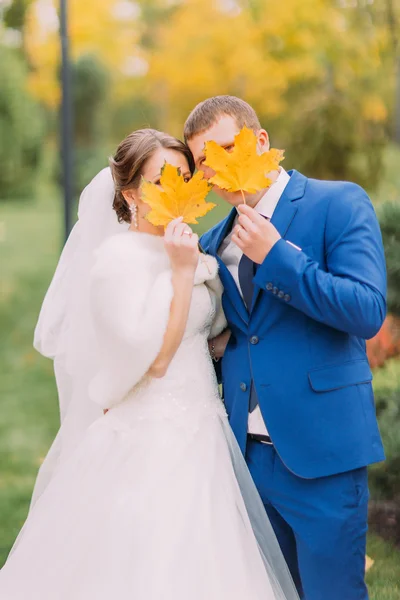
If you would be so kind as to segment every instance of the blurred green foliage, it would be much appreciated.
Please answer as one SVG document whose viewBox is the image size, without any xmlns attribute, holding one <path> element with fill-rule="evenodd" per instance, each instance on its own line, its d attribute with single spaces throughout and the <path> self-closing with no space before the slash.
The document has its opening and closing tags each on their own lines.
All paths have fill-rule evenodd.
<svg viewBox="0 0 400 600">
<path fill-rule="evenodd" d="M 76 198 L 95 174 L 108 165 L 108 153 L 106 145 L 110 124 L 108 117 L 110 109 L 109 101 L 111 93 L 111 85 L 109 73 L 98 57 L 92 54 L 80 56 L 72 65 L 74 131 L 75 194 Z"/>
<path fill-rule="evenodd" d="M 78 146 L 87 147 L 96 145 L 107 137 L 109 125 L 107 118 L 109 113 L 109 100 L 111 92 L 111 83 L 109 73 L 98 57 L 92 54 L 86 54 L 78 58 L 72 65 L 72 73 L 74 113 L 74 140 Z"/>
<path fill-rule="evenodd" d="M 34 193 L 43 153 L 46 131 L 46 127 L 44 111 L 26 90 L 26 76 L 27 68 L 18 51 L 0 46 L 0 198 L 20 196 L 30 196 Z"/>
<path fill-rule="evenodd" d="M 376 370 L 374 378 L 374 389 L 379 425 L 384 444 L 386 456 L 386 461 L 370 467 L 370 481 L 374 499 L 379 499 L 389 500 L 400 499 L 400 360 L 396 358 L 390 360 L 381 368 Z"/>
<path fill-rule="evenodd" d="M 354 181 L 370 189 L 376 187 L 382 176 L 382 152 L 388 142 L 384 125 L 369 123 L 355 117 L 355 106 L 345 93 L 336 91 L 329 94 L 321 94 L 318 101 L 311 110 L 305 111 L 301 118 L 293 120 L 293 125 L 286 134 L 287 156 L 291 166 L 314 178 L 341 180 L 345 179 Z"/>
<path fill-rule="evenodd" d="M 181 136 L 184 119 L 193 106 L 207 96 L 226 93 L 242 96 L 254 106 L 275 147 L 286 148 L 285 168 L 296 168 L 313 177 L 353 180 L 369 188 L 378 186 L 383 174 L 382 163 L 383 150 L 393 136 L 396 114 L 400 120 L 399 33 L 400 5 L 390 0 L 334 0 L 288 0 L 284 3 L 266 3 L 262 0 L 218 2 L 211 0 L 125 0 L 69 0 L 69 24 L 73 77 L 76 190 L 80 190 L 107 161 L 107 156 L 123 137 L 136 128 L 150 125 Z M 18 158 L 24 154 L 23 164 L 34 165 L 40 148 L 50 145 L 54 150 L 58 132 L 60 39 L 51 6 L 45 12 L 39 0 L 10 0 L 0 14 L 0 47 L 11 56 L 2 59 L 1 81 L 10 81 L 0 91 L 4 113 L 14 115 L 0 126 L 0 158 L 8 156 L 3 196 L 16 195 L 24 180 Z M 38 98 L 45 106 L 47 130 L 43 132 L 36 102 L 26 108 L 27 99 Z M 57 168 L 47 175 L 59 180 Z M 17 141 L 10 149 L 10 138 Z"/>
<path fill-rule="evenodd" d="M 400 201 L 398 199 L 384 202 L 378 207 L 378 213 L 382 234 L 385 250 L 388 278 L 388 311 L 400 317 Z M 399 191 L 399 199 L 400 197 L 400 189 Z"/>
<path fill-rule="evenodd" d="M 7 27 L 17 30 L 23 30 L 25 22 L 26 12 L 32 0 L 14 0 L 4 9 L 4 21 Z"/>
</svg>

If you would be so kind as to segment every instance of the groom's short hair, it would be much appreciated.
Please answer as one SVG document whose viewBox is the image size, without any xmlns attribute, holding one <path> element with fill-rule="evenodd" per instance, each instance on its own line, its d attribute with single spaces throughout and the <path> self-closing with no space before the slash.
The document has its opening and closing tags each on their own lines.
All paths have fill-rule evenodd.
<svg viewBox="0 0 400 600">
<path fill-rule="evenodd" d="M 227 95 L 221 95 L 206 99 L 200 103 L 192 110 L 187 119 L 184 126 L 184 137 L 186 142 L 190 140 L 197 135 L 207 130 L 216 123 L 221 116 L 227 115 L 232 117 L 236 120 L 237 124 L 240 129 L 245 126 L 256 131 L 262 128 L 255 110 L 246 102 L 238 97 Z"/>
</svg>

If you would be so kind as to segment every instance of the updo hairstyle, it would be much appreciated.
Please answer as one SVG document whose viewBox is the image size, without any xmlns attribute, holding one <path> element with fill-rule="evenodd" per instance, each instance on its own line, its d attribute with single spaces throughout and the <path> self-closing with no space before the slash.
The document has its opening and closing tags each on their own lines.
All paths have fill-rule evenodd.
<svg viewBox="0 0 400 600">
<path fill-rule="evenodd" d="M 188 147 L 181 141 L 168 134 L 153 129 L 147 128 L 134 131 L 123 140 L 119 145 L 113 157 L 109 159 L 110 166 L 115 186 L 115 195 L 113 203 L 113 207 L 116 212 L 119 223 L 126 222 L 131 224 L 131 212 L 128 203 L 121 192 L 130 189 L 138 189 L 140 185 L 142 173 L 146 162 L 154 153 L 159 148 L 164 148 L 174 150 L 182 153 L 187 159 L 190 171 L 193 175 L 194 169 L 194 159 Z"/>
</svg>

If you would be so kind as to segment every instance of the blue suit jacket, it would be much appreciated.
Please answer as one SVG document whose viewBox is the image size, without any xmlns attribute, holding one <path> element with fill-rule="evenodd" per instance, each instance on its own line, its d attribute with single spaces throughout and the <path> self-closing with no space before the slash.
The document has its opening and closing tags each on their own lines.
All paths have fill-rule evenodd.
<svg viewBox="0 0 400 600">
<path fill-rule="evenodd" d="M 310 179 L 292 170 L 290 179 L 271 220 L 282 236 L 258 268 L 254 280 L 254 293 L 251 311 L 247 311 L 233 278 L 217 254 L 219 246 L 231 228 L 236 210 L 202 237 L 201 244 L 206 251 L 218 258 L 221 279 L 224 286 L 223 305 L 232 334 L 222 362 L 222 378 L 225 402 L 231 426 L 244 453 L 246 445 L 250 383 L 253 378 L 263 416 L 276 449 L 288 469 L 305 478 L 325 476 L 357 468 L 385 459 L 377 424 L 371 383 L 372 376 L 366 355 L 365 340 L 377 334 L 385 318 L 386 270 L 381 235 L 375 213 L 367 194 L 357 185 L 344 182 L 329 182 Z M 285 238 L 300 247 L 301 251 L 288 244 Z"/>
</svg>

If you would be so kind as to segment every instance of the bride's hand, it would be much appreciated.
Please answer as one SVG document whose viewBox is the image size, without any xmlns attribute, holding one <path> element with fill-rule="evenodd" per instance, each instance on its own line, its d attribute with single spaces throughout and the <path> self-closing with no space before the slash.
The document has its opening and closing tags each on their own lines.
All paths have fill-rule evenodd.
<svg viewBox="0 0 400 600">
<path fill-rule="evenodd" d="M 172 221 L 166 228 L 164 239 L 165 247 L 170 259 L 171 267 L 174 272 L 181 272 L 189 275 L 193 275 L 197 267 L 199 258 L 198 237 L 191 229 L 188 225 L 182 222 L 181 217 Z"/>
</svg>

